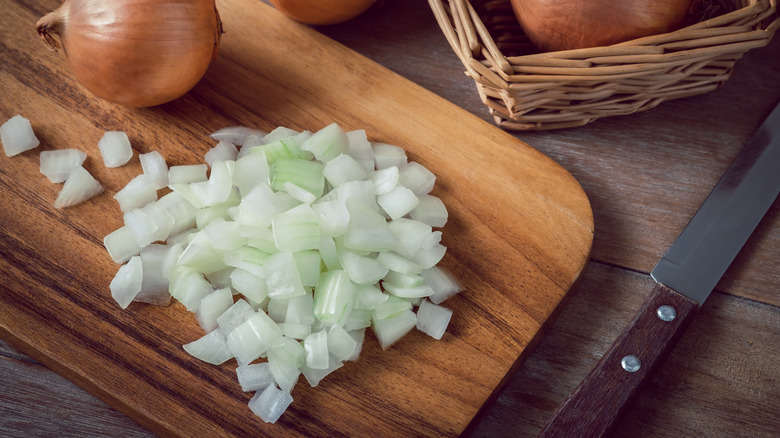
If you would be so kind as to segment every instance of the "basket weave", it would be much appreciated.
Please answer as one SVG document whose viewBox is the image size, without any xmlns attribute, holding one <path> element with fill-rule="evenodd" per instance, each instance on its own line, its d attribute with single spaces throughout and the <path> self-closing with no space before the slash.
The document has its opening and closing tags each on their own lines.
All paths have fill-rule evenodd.
<svg viewBox="0 0 780 438">
<path fill-rule="evenodd" d="M 522 32 L 508 0 L 428 0 L 444 34 L 466 69 L 466 75 L 475 81 L 479 95 L 499 126 L 508 130 L 535 130 L 567 128 L 585 125 L 603 117 L 629 114 L 650 109 L 665 101 L 702 94 L 716 89 L 730 77 L 735 62 L 749 50 L 767 45 L 780 24 L 776 0 L 739 0 L 701 1 L 696 23 L 673 32 L 636 39 L 615 45 L 583 49 L 539 53 Z"/>
</svg>

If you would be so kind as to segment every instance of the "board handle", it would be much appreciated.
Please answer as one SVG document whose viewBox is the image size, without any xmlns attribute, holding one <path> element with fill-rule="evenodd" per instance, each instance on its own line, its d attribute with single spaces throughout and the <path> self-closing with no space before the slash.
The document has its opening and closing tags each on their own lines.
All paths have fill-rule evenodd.
<svg viewBox="0 0 780 438">
<path fill-rule="evenodd" d="M 538 436 L 543 438 L 560 437 L 601 437 L 608 433 L 616 420 L 644 381 L 649 380 L 651 375 L 664 359 L 694 316 L 698 307 L 696 302 L 657 282 L 650 295 L 632 321 L 622 332 L 590 373 L 566 400 Z"/>
</svg>

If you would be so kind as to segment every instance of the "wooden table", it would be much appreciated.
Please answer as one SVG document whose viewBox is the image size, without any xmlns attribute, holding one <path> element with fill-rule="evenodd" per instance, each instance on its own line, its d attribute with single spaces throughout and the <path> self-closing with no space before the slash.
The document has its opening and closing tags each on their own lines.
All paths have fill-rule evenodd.
<svg viewBox="0 0 780 438">
<path fill-rule="evenodd" d="M 474 423 L 473 436 L 534 436 L 570 392 L 583 379 L 650 291 L 652 281 L 648 274 L 697 209 L 739 149 L 780 98 L 780 42 L 777 38 L 767 47 L 751 51 L 737 64 L 732 77 L 723 88 L 702 96 L 669 102 L 644 113 L 601 120 L 586 127 L 559 131 L 514 133 L 517 137 L 560 163 L 581 183 L 591 200 L 597 231 L 591 259 L 569 303 L 495 401 Z M 780 432 L 780 245 L 780 203 L 776 203 L 664 365 L 617 425 L 615 436 L 665 436 L 770 437 Z M 323 33 L 486 120 L 492 120 L 424 2 L 417 0 L 391 0 L 347 24 L 320 28 Z M 0 375 L 4 384 L 0 401 L 0 436 L 148 436 L 146 429 L 0 340 Z"/>
</svg>

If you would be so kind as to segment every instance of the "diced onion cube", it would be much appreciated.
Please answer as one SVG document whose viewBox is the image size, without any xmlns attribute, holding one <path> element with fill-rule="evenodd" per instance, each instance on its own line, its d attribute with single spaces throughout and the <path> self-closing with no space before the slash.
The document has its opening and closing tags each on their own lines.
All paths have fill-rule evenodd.
<svg viewBox="0 0 780 438">
<path fill-rule="evenodd" d="M 131 257 L 140 253 L 141 249 L 136 240 L 131 230 L 126 226 L 124 226 L 110 233 L 104 237 L 104 245 L 113 261 L 117 263 L 125 263 Z"/>
<path fill-rule="evenodd" d="M 439 304 L 460 292 L 462 287 L 455 277 L 447 269 L 437 266 L 423 270 L 421 273 L 427 284 L 435 291 L 429 298 L 434 304 Z"/>
<path fill-rule="evenodd" d="M 236 367 L 237 378 L 243 391 L 247 392 L 256 391 L 260 391 L 274 383 L 274 378 L 270 370 L 268 362 L 261 363 L 254 363 Z"/>
<path fill-rule="evenodd" d="M 6 156 L 10 157 L 35 148 L 41 143 L 35 135 L 29 120 L 20 115 L 15 115 L 9 119 L 0 126 L 0 137 Z"/>
<path fill-rule="evenodd" d="M 168 184 L 171 185 L 207 181 L 208 164 L 198 164 L 196 165 L 183 165 L 171 166 L 168 170 Z"/>
<path fill-rule="evenodd" d="M 103 192 L 104 190 L 101 184 L 85 169 L 81 166 L 77 166 L 70 174 L 64 184 L 57 198 L 54 203 L 54 208 L 64 208 L 72 206 L 87 200 Z"/>
<path fill-rule="evenodd" d="M 257 392 L 250 400 L 248 405 L 252 411 L 266 423 L 275 423 L 289 406 L 293 400 L 292 396 L 288 393 L 278 388 L 272 384 L 263 390 Z"/>
<path fill-rule="evenodd" d="M 373 330 L 376 335 L 382 349 L 386 350 L 389 347 L 404 336 L 416 326 L 417 318 L 415 314 L 412 310 L 405 310 L 405 311 L 384 319 L 373 319 L 372 324 Z"/>
<path fill-rule="evenodd" d="M 120 266 L 115 276 L 110 283 L 110 288 L 112 296 L 122 309 L 127 308 L 141 290 L 143 277 L 143 270 L 141 260 L 139 256 L 134 256 L 125 264 Z"/>
<path fill-rule="evenodd" d="M 429 170 L 422 165 L 416 162 L 410 162 L 399 169 L 399 181 L 401 185 L 411 190 L 417 195 L 427 195 L 433 188 L 437 177 Z"/>
<path fill-rule="evenodd" d="M 409 215 L 411 219 L 422 222 L 433 227 L 442 227 L 446 224 L 448 217 L 448 213 L 444 204 L 439 197 L 429 195 L 421 195 L 419 198 L 419 204 L 411 211 Z"/>
<path fill-rule="evenodd" d="M 219 329 L 215 329 L 196 340 L 182 346 L 186 352 L 203 361 L 215 365 L 220 365 L 230 360 L 233 356 L 227 345 L 224 333 Z"/>
<path fill-rule="evenodd" d="M 152 181 L 156 189 L 160 189 L 167 186 L 169 184 L 168 175 L 169 170 L 166 162 L 163 156 L 157 151 L 154 151 L 138 155 L 141 164 L 143 173 L 147 175 Z"/>
<path fill-rule="evenodd" d="M 205 154 L 204 161 L 210 166 L 216 161 L 229 161 L 227 160 L 235 161 L 237 158 L 238 150 L 234 144 L 228 141 L 219 141 L 215 147 L 214 147 Z"/>
<path fill-rule="evenodd" d="M 411 211 L 419 204 L 419 200 L 413 191 L 405 187 L 397 186 L 388 192 L 379 195 L 377 199 L 378 203 L 389 216 L 392 219 L 397 219 L 406 215 Z"/>
<path fill-rule="evenodd" d="M 246 321 L 229 333 L 228 338 L 228 346 L 240 364 L 248 364 L 262 355 L 282 337 L 281 331 L 276 324 L 268 315 L 263 312 L 256 312 Z"/>
<path fill-rule="evenodd" d="M 126 212 L 134 208 L 140 208 L 157 199 L 157 194 L 154 182 L 148 175 L 140 174 L 132 179 L 121 189 L 113 197 L 119 204 L 121 211 Z"/>
<path fill-rule="evenodd" d="M 403 148 L 397 146 L 384 143 L 372 143 L 372 147 L 374 154 L 375 168 L 378 170 L 384 169 L 390 167 L 396 167 L 400 169 L 407 164 L 407 156 Z"/>
<path fill-rule="evenodd" d="M 218 327 L 217 318 L 225 312 L 233 303 L 231 288 L 223 288 L 212 292 L 203 298 L 196 313 L 197 320 L 202 329 L 206 332 L 210 332 Z"/>
<path fill-rule="evenodd" d="M 242 145 L 247 136 L 252 135 L 262 137 L 266 135 L 266 132 L 258 129 L 241 126 L 232 126 L 230 127 L 222 128 L 210 134 L 209 137 L 217 141 L 227 141 L 237 146 Z"/>
<path fill-rule="evenodd" d="M 317 160 L 326 163 L 343 153 L 348 152 L 349 148 L 349 140 L 346 134 L 337 123 L 332 123 L 313 134 L 304 144 L 303 149 L 312 152 Z"/>
<path fill-rule="evenodd" d="M 441 339 L 446 330 L 452 316 L 452 310 L 445 307 L 434 304 L 427 300 L 423 300 L 420 305 L 417 312 L 417 329 L 427 334 L 437 340 Z"/>
<path fill-rule="evenodd" d="M 321 330 L 311 334 L 305 338 L 303 343 L 306 355 L 305 354 L 307 367 L 314 369 L 326 369 L 329 365 L 328 342 L 328 335 L 326 330 Z"/>
<path fill-rule="evenodd" d="M 63 149 L 61 150 L 42 151 L 40 154 L 40 172 L 49 179 L 52 183 L 60 183 L 66 181 L 72 172 L 83 164 L 87 157 L 84 152 L 76 149 Z"/>
<path fill-rule="evenodd" d="M 255 314 L 255 311 L 248 302 L 242 299 L 239 299 L 227 310 L 217 318 L 217 323 L 220 330 L 227 336 L 237 327 L 244 323 Z"/>
<path fill-rule="evenodd" d="M 133 153 L 129 139 L 125 132 L 117 131 L 109 131 L 104 133 L 98 144 L 105 166 L 111 168 L 122 166 L 128 162 L 132 157 Z"/>
<path fill-rule="evenodd" d="M 344 183 L 351 181 L 356 181 L 364 179 L 368 173 L 355 158 L 347 154 L 342 154 L 327 162 L 323 170 L 324 177 L 332 186 L 336 187 Z"/>
</svg>

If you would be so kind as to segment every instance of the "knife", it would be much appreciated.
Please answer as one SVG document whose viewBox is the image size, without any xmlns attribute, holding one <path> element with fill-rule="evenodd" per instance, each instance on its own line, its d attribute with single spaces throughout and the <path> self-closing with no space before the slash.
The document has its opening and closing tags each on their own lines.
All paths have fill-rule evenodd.
<svg viewBox="0 0 780 438">
<path fill-rule="evenodd" d="M 647 380 L 661 363 L 716 285 L 780 192 L 780 104 L 778 104 L 759 128 L 748 141 L 687 226 L 650 273 L 656 283 L 649 296 L 632 321 L 622 332 L 590 373 L 572 393 L 542 430 L 538 437 L 599 437 L 608 433 L 625 406 L 630 402 L 643 381 Z"/>
</svg>

